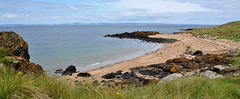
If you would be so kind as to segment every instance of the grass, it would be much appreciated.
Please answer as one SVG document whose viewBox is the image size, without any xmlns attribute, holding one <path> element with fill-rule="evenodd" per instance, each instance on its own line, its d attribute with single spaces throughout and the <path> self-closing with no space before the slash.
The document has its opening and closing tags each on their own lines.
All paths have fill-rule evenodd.
<svg viewBox="0 0 240 99">
<path fill-rule="evenodd" d="M 97 86 L 89 82 L 81 83 L 76 86 L 69 82 L 59 79 L 43 75 L 39 76 L 33 76 L 32 74 L 28 74 L 24 75 L 15 73 L 2 67 L 0 70 L 0 99 L 19 98 L 30 98 L 53 99 L 96 99 L 94 98 L 103 99 L 160 99 L 164 98 L 177 99 L 187 99 L 185 98 L 198 99 L 202 98 L 211 99 L 226 99 L 224 98 L 239 99 L 240 97 L 240 76 L 235 77 L 231 77 L 216 79 L 212 80 L 207 78 L 201 77 L 197 77 L 193 76 L 193 77 L 182 78 L 174 81 L 163 83 L 153 83 L 143 87 L 131 87 L 120 89 L 122 88 L 110 88 L 102 86 Z"/>
<path fill-rule="evenodd" d="M 8 50 L 1 48 L 0 49 L 0 63 L 2 63 L 8 66 L 13 62 L 13 59 L 9 58 L 5 58 L 8 56 L 12 56 L 12 55 Z"/>
<path fill-rule="evenodd" d="M 234 68 L 236 68 L 240 70 L 240 56 L 236 57 L 234 57 L 233 60 L 233 64 Z"/>
<path fill-rule="evenodd" d="M 240 41 L 240 21 L 233 21 L 235 22 L 230 22 L 225 24 L 213 27 L 204 28 L 200 29 L 197 29 L 189 31 L 190 32 L 194 33 L 192 34 L 202 35 L 217 36 L 219 40 L 220 39 L 227 39 L 232 40 L 237 42 Z"/>
</svg>

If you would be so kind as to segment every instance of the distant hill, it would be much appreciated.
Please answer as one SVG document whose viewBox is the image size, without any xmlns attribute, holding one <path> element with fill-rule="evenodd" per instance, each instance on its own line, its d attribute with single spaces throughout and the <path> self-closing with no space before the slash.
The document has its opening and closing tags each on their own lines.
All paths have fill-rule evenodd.
<svg viewBox="0 0 240 99">
<path fill-rule="evenodd" d="M 77 22 L 73 23 L 69 23 L 55 24 L 0 24 L 0 26 L 51 26 L 58 25 L 62 26 L 75 25 L 205 25 L 203 24 L 175 24 L 161 23 L 84 23 Z"/>
</svg>

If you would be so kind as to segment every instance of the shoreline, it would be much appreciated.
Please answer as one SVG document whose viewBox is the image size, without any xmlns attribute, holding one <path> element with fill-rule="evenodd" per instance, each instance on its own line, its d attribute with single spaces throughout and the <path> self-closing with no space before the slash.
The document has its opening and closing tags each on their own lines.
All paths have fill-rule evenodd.
<svg viewBox="0 0 240 99">
<path fill-rule="evenodd" d="M 180 34 L 159 34 L 148 37 L 156 38 L 160 38 L 158 37 L 165 38 L 171 38 L 175 39 L 180 40 L 180 41 L 172 43 L 164 43 L 164 47 L 151 53 L 132 59 L 114 64 L 112 65 L 103 66 L 103 67 L 86 71 L 85 72 L 89 73 L 93 76 L 91 78 L 77 77 L 77 74 L 80 72 L 72 74 L 72 76 L 66 75 L 68 76 L 61 76 L 62 78 L 69 79 L 73 81 L 77 80 L 81 81 L 86 80 L 96 80 L 100 81 L 103 80 L 102 76 L 106 74 L 111 72 L 115 72 L 119 70 L 121 70 L 124 72 L 129 72 L 131 68 L 135 67 L 152 65 L 153 64 L 164 63 L 169 59 L 183 57 L 190 58 L 192 57 L 184 56 L 184 52 L 187 50 L 193 51 L 200 50 L 205 54 L 207 53 L 214 54 L 222 53 L 229 50 L 234 49 L 240 49 L 240 43 L 238 42 L 234 42 L 229 40 L 212 38 L 212 37 L 207 38 L 203 38 L 189 34 L 184 33 Z"/>
<path fill-rule="evenodd" d="M 148 55 L 146 54 L 152 53 L 158 50 L 163 48 L 165 45 L 161 43 L 153 45 L 151 45 L 152 47 L 152 49 L 149 48 L 149 49 L 142 51 L 137 51 L 137 52 L 132 54 L 130 53 L 132 55 L 127 55 L 126 57 L 126 55 L 115 58 L 111 60 L 105 60 L 103 61 L 90 64 L 89 64 L 85 67 L 77 67 L 76 65 L 76 69 L 79 70 L 81 71 L 79 72 L 86 72 L 97 69 L 112 65 L 127 61 L 143 56 Z M 84 70 L 78 69 L 81 68 L 87 68 L 89 69 Z M 90 67 L 88 66 L 92 67 L 93 68 L 88 68 Z M 96 64 L 98 65 L 93 65 Z"/>
<path fill-rule="evenodd" d="M 87 66 L 81 67 L 80 67 L 76 65 L 77 66 L 73 65 L 76 67 L 77 72 L 87 72 L 92 70 L 101 68 L 103 67 L 112 65 L 127 61 L 143 56 L 156 51 L 163 48 L 164 46 L 164 44 L 162 43 L 152 43 L 150 46 L 150 44 L 143 47 L 147 47 L 151 46 L 152 47 L 147 49 L 141 50 L 139 50 L 133 53 L 128 53 L 132 55 L 123 54 L 125 55 L 121 56 L 108 60 L 101 61 L 89 64 L 85 65 Z M 60 75 L 55 73 L 54 72 L 58 69 L 63 69 L 63 70 L 67 68 L 68 67 L 63 67 L 65 68 L 58 68 L 51 70 L 47 71 L 47 74 L 52 76 L 53 75 Z M 147 43 L 149 42 L 144 42 Z M 84 68 L 86 69 L 81 69 Z"/>
</svg>

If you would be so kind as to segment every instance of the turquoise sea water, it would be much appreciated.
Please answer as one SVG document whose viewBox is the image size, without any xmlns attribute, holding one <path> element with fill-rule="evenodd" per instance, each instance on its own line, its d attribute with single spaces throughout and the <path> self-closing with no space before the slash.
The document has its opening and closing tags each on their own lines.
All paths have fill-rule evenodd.
<svg viewBox="0 0 240 99">
<path fill-rule="evenodd" d="M 31 58 L 30 57 L 31 62 L 40 63 L 38 64 L 42 65 L 45 71 L 50 72 L 60 68 L 64 69 L 70 65 L 75 65 L 78 71 L 84 71 L 97 68 L 108 65 L 113 64 L 117 62 L 124 61 L 143 55 L 149 52 L 154 51 L 163 47 L 163 44 L 149 43 L 142 42 L 138 40 L 124 39 L 110 38 L 106 38 L 102 36 L 109 34 L 138 31 L 158 31 L 162 33 L 171 34 L 172 32 L 181 31 L 178 29 L 191 28 L 195 28 L 210 27 L 207 25 L 80 25 L 64 26 L 56 25 L 54 26 L 4 26 L 0 27 L 0 31 L 13 31 L 17 33 L 22 36 L 24 40 L 28 42 L 29 46 L 29 51 Z"/>
</svg>

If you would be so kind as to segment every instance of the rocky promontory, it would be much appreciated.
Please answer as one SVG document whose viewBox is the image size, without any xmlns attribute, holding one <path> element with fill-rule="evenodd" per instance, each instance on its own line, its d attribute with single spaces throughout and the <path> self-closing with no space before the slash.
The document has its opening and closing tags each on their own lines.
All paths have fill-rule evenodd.
<svg viewBox="0 0 240 99">
<path fill-rule="evenodd" d="M 106 37 L 113 37 L 123 39 L 121 38 L 134 39 L 138 39 L 142 41 L 157 43 L 172 43 L 177 41 L 179 40 L 168 38 L 151 38 L 147 36 L 159 34 L 161 33 L 154 31 L 135 31 L 131 33 L 126 32 L 124 33 L 110 35 L 110 34 L 103 36 Z"/>
<path fill-rule="evenodd" d="M 17 70 L 15 71 L 20 71 L 24 73 L 31 72 L 40 73 L 44 72 L 42 68 L 39 64 L 33 63 L 30 62 L 30 56 L 28 50 L 28 43 L 24 41 L 22 37 L 21 37 L 16 33 L 12 31 L 2 31 L 4 32 L 0 32 L 0 48 L 3 52 L 7 53 L 8 52 L 10 53 L 6 56 L 1 56 L 1 59 L 7 61 L 3 61 L 0 66 L 5 66 Z"/>
</svg>

